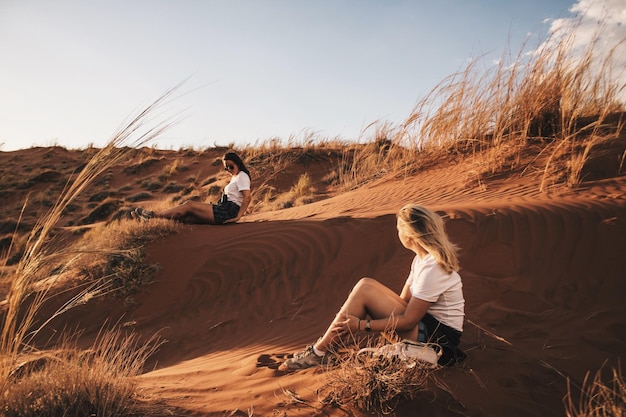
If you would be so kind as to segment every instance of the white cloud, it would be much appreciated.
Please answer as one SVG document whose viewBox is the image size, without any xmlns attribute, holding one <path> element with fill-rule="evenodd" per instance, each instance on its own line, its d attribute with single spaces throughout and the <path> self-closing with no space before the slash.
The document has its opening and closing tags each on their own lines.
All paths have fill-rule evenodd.
<svg viewBox="0 0 626 417">
<path fill-rule="evenodd" d="M 580 0 L 571 7 L 570 11 L 582 15 L 586 20 L 595 21 L 604 21 L 610 24 L 619 24 L 623 25 L 626 21 L 626 6 L 622 0 Z"/>
<path fill-rule="evenodd" d="M 612 76 L 623 89 L 621 96 L 626 102 L 626 50 L 626 6 L 623 0 L 578 0 L 569 10 L 572 16 L 551 21 L 550 30 L 551 36 L 548 46 L 553 42 L 559 42 L 568 37 L 572 41 L 571 45 L 573 49 L 574 56 L 587 52 L 589 47 L 593 44 L 593 51 L 598 70 L 605 69 L 601 64 L 607 56 L 612 52 L 613 72 Z"/>
</svg>

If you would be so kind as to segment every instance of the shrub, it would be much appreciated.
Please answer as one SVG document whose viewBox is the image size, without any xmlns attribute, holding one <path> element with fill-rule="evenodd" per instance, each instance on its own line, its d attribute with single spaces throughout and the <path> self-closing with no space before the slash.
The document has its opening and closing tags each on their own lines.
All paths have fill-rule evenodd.
<svg viewBox="0 0 626 417">
<path fill-rule="evenodd" d="M 113 192 L 109 191 L 104 191 L 91 195 L 89 199 L 87 200 L 90 202 L 101 202 L 112 195 L 113 195 Z"/>
<path fill-rule="evenodd" d="M 146 170 L 154 164 L 160 161 L 160 159 L 152 157 L 142 161 L 138 163 L 124 168 L 124 173 L 131 175 L 135 175 L 141 172 Z"/>
<path fill-rule="evenodd" d="M 121 200 L 114 199 L 108 200 L 99 205 L 93 210 L 84 218 L 80 220 L 79 224 L 83 225 L 86 224 L 91 224 L 100 221 L 108 219 L 112 214 L 116 212 L 118 208 L 122 206 L 123 202 Z"/>
<path fill-rule="evenodd" d="M 168 194 L 176 193 L 184 189 L 183 185 L 171 182 L 167 184 L 163 190 L 164 193 L 170 193 Z"/>
<path fill-rule="evenodd" d="M 141 192 L 139 193 L 131 196 L 125 197 L 126 201 L 133 202 L 143 201 L 151 199 L 153 197 L 151 193 L 147 192 Z"/>
</svg>

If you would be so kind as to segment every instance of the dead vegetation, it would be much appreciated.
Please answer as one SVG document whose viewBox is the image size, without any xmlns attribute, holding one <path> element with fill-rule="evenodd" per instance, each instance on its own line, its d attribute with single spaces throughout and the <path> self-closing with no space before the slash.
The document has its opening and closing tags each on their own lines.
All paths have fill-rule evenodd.
<svg viewBox="0 0 626 417">
<path fill-rule="evenodd" d="M 125 335 L 119 330 L 103 331 L 90 348 L 84 350 L 78 349 L 75 340 L 65 340 L 57 350 L 38 353 L 23 353 L 18 356 L 18 365 L 7 378 L 6 382 L 11 384 L 0 400 L 2 415 L 8 417 L 54 417 L 62 415 L 87 416 L 93 415 L 104 416 L 131 416 L 164 415 L 159 413 L 153 413 L 150 405 L 143 403 L 137 395 L 134 378 L 143 372 L 143 366 L 148 357 L 157 349 L 160 343 L 157 337 L 147 341 L 140 340 L 136 335 Z"/>
<path fill-rule="evenodd" d="M 73 182 L 68 185 L 45 215 L 40 218 L 30 233 L 23 253 L 13 270 L 7 274 L 9 285 L 6 302 L 2 304 L 0 353 L 0 408 L 4 415 L 26 416 L 81 415 L 134 415 L 132 377 L 139 373 L 145 360 L 155 348 L 154 342 L 137 343 L 135 336 L 124 337 L 117 331 L 103 333 L 91 351 L 84 352 L 67 342 L 74 335 L 60 334 L 60 350 L 40 355 L 35 367 L 29 358 L 38 353 L 34 341 L 43 328 L 56 316 L 101 294 L 109 284 L 105 277 L 98 277 L 94 283 L 79 287 L 77 293 L 49 317 L 38 317 L 44 304 L 54 295 L 58 276 L 68 272 L 83 253 L 72 248 L 68 248 L 55 239 L 55 227 L 67 207 L 108 169 L 118 163 L 124 156 L 124 149 L 119 145 L 130 142 L 136 147 L 158 135 L 168 127 L 168 122 L 146 127 L 144 118 L 167 98 L 173 90 L 159 99 L 115 134 L 109 144 L 98 152 L 87 163 Z"/>
<path fill-rule="evenodd" d="M 611 370 L 610 374 L 606 375 L 604 369 L 600 369 L 594 374 L 588 373 L 584 381 L 580 390 L 574 389 L 570 386 L 567 394 L 564 399 L 564 403 L 567 417 L 614 417 L 623 416 L 626 411 L 626 384 L 622 375 L 621 366 L 616 367 Z M 574 400 L 578 397 L 578 401 Z"/>
<path fill-rule="evenodd" d="M 327 405 L 353 408 L 378 415 L 393 415 L 398 404 L 403 401 L 426 395 L 435 387 L 441 385 L 437 380 L 436 369 L 418 361 L 406 361 L 394 356 L 374 355 L 360 351 L 358 342 L 355 347 L 343 348 L 339 364 L 328 372 L 328 383 L 320 390 L 321 404 Z M 390 334 L 376 342 L 366 341 L 364 346 L 379 348 L 393 338 Z"/>
<path fill-rule="evenodd" d="M 613 67 L 613 52 L 606 56 L 596 56 L 592 41 L 583 52 L 571 48 L 576 33 L 556 33 L 528 55 L 524 45 L 512 60 L 506 52 L 496 66 L 483 66 L 480 60 L 472 60 L 465 69 L 446 78 L 415 106 L 409 117 L 399 126 L 376 122 L 369 127 L 371 139 L 367 145 L 355 148 L 350 159 L 341 172 L 341 183 L 349 189 L 386 174 L 409 175 L 446 155 L 457 158 L 471 159 L 478 154 L 481 164 L 476 170 L 478 178 L 506 170 L 528 174 L 528 162 L 521 157 L 534 149 L 535 159 L 541 159 L 543 176 L 540 187 L 545 192 L 558 185 L 576 187 L 584 178 L 585 169 L 593 149 L 618 139 L 623 131 L 624 104 L 621 100 L 626 86 L 617 80 L 623 79 L 623 69 Z M 616 160 L 623 156 L 623 149 L 614 155 Z M 485 151 L 492 155 L 485 164 Z"/>
</svg>

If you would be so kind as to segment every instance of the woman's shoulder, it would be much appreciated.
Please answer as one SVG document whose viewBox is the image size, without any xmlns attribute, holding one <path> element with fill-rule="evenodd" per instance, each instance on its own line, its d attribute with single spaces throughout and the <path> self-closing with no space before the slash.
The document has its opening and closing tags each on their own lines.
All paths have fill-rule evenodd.
<svg viewBox="0 0 626 417">
<path fill-rule="evenodd" d="M 237 182 L 240 186 L 242 186 L 246 188 L 250 187 L 251 183 L 251 181 L 250 177 L 246 172 L 242 171 L 239 171 L 236 176 L 234 176 L 233 180 Z"/>
<path fill-rule="evenodd" d="M 437 260 L 434 256 L 428 254 L 422 258 L 417 261 L 415 265 L 423 272 L 430 271 L 437 274 L 450 275 L 446 273 L 444 268 Z"/>
<path fill-rule="evenodd" d="M 418 255 L 415 256 L 413 263 L 416 265 L 428 265 L 437 264 L 437 260 L 430 254 L 426 254 L 425 256 L 421 257 Z"/>
</svg>

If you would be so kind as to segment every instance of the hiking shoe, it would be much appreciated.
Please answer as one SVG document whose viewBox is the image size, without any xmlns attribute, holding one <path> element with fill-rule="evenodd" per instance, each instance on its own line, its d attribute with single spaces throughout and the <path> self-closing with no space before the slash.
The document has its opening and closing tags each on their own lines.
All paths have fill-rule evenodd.
<svg viewBox="0 0 626 417">
<path fill-rule="evenodd" d="M 312 345 L 306 347 L 304 351 L 296 353 L 293 357 L 286 360 L 278 369 L 282 371 L 293 370 L 300 370 L 309 368 L 319 366 L 325 363 L 325 356 L 318 356 L 314 353 Z"/>
<path fill-rule="evenodd" d="M 151 219 L 155 217 L 155 215 L 154 211 L 142 209 L 143 208 L 136 208 L 130 212 L 130 216 L 134 219 L 139 221 L 143 221 Z"/>
</svg>

